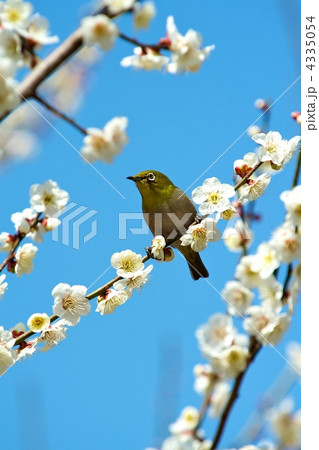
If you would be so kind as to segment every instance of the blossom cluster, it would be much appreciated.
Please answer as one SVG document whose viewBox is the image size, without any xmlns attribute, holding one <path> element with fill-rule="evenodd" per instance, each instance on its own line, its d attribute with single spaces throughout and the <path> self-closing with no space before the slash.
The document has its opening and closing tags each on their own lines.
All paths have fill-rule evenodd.
<svg viewBox="0 0 319 450">
<path fill-rule="evenodd" d="M 173 16 L 167 17 L 167 30 L 165 38 L 160 39 L 159 44 L 153 47 L 149 46 L 137 47 L 134 50 L 134 55 L 125 57 L 121 62 L 122 67 L 133 67 L 137 69 L 143 69 L 148 71 L 153 69 L 158 70 L 164 69 L 171 74 L 176 74 L 186 72 L 197 72 L 210 53 L 216 47 L 212 45 L 201 48 L 202 40 L 201 34 L 190 28 L 184 36 L 177 29 Z M 165 49 L 170 51 L 170 58 L 161 54 L 161 49 Z"/>
<path fill-rule="evenodd" d="M 18 246 L 21 241 L 26 237 L 31 239 L 37 243 L 43 242 L 43 233 L 51 231 L 59 225 L 60 221 L 57 217 L 69 200 L 69 196 L 67 192 L 59 188 L 58 184 L 52 180 L 48 180 L 43 185 L 37 184 L 32 185 L 30 189 L 30 208 L 26 208 L 21 212 L 12 213 L 11 219 L 15 228 L 15 234 L 11 234 L 7 232 L 0 232 L 0 252 L 9 252 L 9 257 L 6 265 L 9 272 L 15 273 L 19 276 L 31 273 L 33 269 L 33 260 L 38 250 L 34 244 L 28 243 Z"/>
<path fill-rule="evenodd" d="M 107 289 L 104 294 L 100 295 L 98 298 L 98 302 L 96 311 L 102 315 L 114 313 L 115 308 L 125 303 L 132 295 L 134 290 L 141 291 L 142 287 L 148 282 L 149 275 L 153 268 L 153 264 L 145 268 L 142 256 L 130 250 L 125 250 L 123 251 L 114 253 L 111 258 L 111 265 L 117 270 L 118 279 L 113 286 L 114 289 Z"/>
<path fill-rule="evenodd" d="M 273 233 L 269 241 L 261 243 L 254 254 L 242 256 L 235 270 L 234 279 L 227 282 L 221 294 L 227 305 L 227 313 L 218 313 L 211 316 L 207 323 L 199 327 L 196 334 L 201 352 L 209 363 L 194 366 L 195 383 L 194 390 L 204 396 L 211 417 L 220 419 L 230 398 L 232 381 L 245 370 L 250 362 L 252 341 L 261 346 L 276 345 L 290 325 L 300 287 L 301 186 L 296 186 L 280 195 L 286 210 L 285 220 Z M 194 250 L 200 251 L 206 247 L 208 242 L 216 240 L 221 236 L 216 227 L 219 220 L 232 218 L 245 202 L 252 201 L 261 196 L 269 182 L 272 174 L 283 168 L 298 147 L 300 136 L 287 141 L 283 140 L 278 133 L 269 133 L 257 138 L 261 146 L 257 152 L 259 157 L 253 152 L 234 162 L 234 171 L 239 180 L 239 188 L 224 184 L 215 178 L 208 179 L 192 193 L 194 202 L 200 205 L 199 210 L 206 218 L 196 225 L 192 225 L 181 239 L 183 245 L 191 245 Z M 180 416 L 169 428 L 171 436 L 163 442 L 162 449 L 178 448 L 183 449 L 191 448 L 200 449 L 211 448 L 212 442 L 205 439 L 204 433 L 200 428 L 202 417 L 196 408 L 189 406 L 182 411 Z M 280 446 L 298 448 L 300 428 L 299 413 L 292 413 L 292 405 L 284 403 L 267 411 L 267 417 L 273 433 Z M 237 220 L 236 225 L 226 237 L 228 247 L 232 250 L 247 249 L 251 239 L 251 233 L 245 223 Z M 284 284 L 279 281 L 277 275 L 280 267 L 286 264 L 291 268 L 291 275 Z M 291 347 L 290 351 L 294 367 L 300 367 L 300 351 Z M 275 449 L 274 445 L 269 443 L 256 446 L 247 446 L 242 449 Z M 265 167 L 266 172 L 256 177 L 251 172 L 256 166 Z M 238 331 L 234 323 L 242 318 L 242 332 Z M 238 199 L 231 204 L 231 199 L 237 190 Z M 276 158 L 276 168 L 270 156 Z M 206 216 L 214 214 L 214 219 Z"/>
<path fill-rule="evenodd" d="M 288 141 L 283 139 L 279 133 L 271 131 L 267 134 L 254 134 L 253 139 L 261 144 L 256 153 L 247 153 L 242 159 L 234 161 L 234 172 L 238 182 L 235 188 L 229 184 L 223 183 L 215 177 L 206 179 L 203 184 L 192 191 L 192 198 L 195 204 L 199 204 L 199 212 L 204 218 L 200 223 L 191 225 L 181 240 L 182 246 L 190 245 L 192 249 L 199 252 L 205 249 L 209 242 L 219 241 L 221 234 L 216 225 L 220 219 L 228 221 L 234 218 L 236 214 L 240 216 L 242 205 L 257 199 L 263 194 L 271 179 L 270 171 L 274 173 L 282 168 L 292 157 L 298 149 L 300 137 L 296 136 Z M 226 228 L 224 235 L 226 244 L 230 250 L 237 251 L 249 246 L 252 240 L 252 233 L 249 229 L 247 223 L 237 220 L 233 227 Z M 293 225 L 285 223 L 281 229 L 277 230 L 275 238 L 278 244 L 283 237 L 282 243 L 294 234 Z M 256 176 L 255 172 L 259 167 L 266 171 Z M 282 261 L 287 263 L 287 257 L 281 255 Z M 238 199 L 230 201 L 235 195 L 237 190 Z M 289 197 L 287 193 L 283 193 L 283 198 Z M 298 189 L 294 195 L 298 196 Z M 208 217 L 214 214 L 214 218 Z M 281 253 L 286 250 L 282 249 Z"/>
<path fill-rule="evenodd" d="M 21 0 L 6 0 L 0 2 L 0 57 L 1 61 L 0 68 L 0 115 L 14 108 L 20 101 L 19 95 L 16 89 L 16 73 L 18 69 L 25 67 L 32 68 L 37 62 L 37 57 L 35 52 L 41 49 L 43 45 L 48 45 L 58 42 L 58 36 L 51 36 L 48 34 L 49 24 L 46 18 L 37 13 L 33 14 L 33 7 L 31 3 Z"/>
<path fill-rule="evenodd" d="M 132 67 L 149 71 L 154 69 L 159 70 L 164 69 L 170 73 L 175 74 L 185 72 L 197 72 L 210 53 L 216 47 L 212 45 L 202 48 L 202 39 L 201 34 L 190 28 L 184 36 L 177 29 L 173 16 L 167 17 L 166 36 L 160 39 L 157 45 L 143 45 L 139 46 L 134 49 L 134 55 L 123 58 L 120 64 L 124 67 Z M 133 12 L 134 27 L 137 29 L 144 29 L 148 27 L 150 22 L 154 17 L 156 13 L 156 9 L 154 3 L 149 1 L 144 3 L 135 2 L 134 0 L 126 1 L 111 0 L 103 2 L 108 8 L 108 16 L 101 14 L 85 17 L 81 23 L 81 29 L 83 41 L 87 46 L 95 45 L 103 50 L 110 50 L 115 44 L 117 37 L 121 35 L 120 31 L 113 19 L 118 15 L 125 12 Z M 167 49 L 170 53 L 170 57 L 165 56 L 160 52 Z"/>
</svg>

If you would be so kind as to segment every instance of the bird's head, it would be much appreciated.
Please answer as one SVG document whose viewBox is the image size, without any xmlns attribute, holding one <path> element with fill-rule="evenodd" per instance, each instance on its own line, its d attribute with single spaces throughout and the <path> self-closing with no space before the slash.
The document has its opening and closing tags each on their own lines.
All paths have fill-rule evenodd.
<svg viewBox="0 0 319 450">
<path fill-rule="evenodd" d="M 143 198 L 153 197 L 157 195 L 164 196 L 162 197 L 168 196 L 172 193 L 175 188 L 175 186 L 167 176 L 162 173 L 158 171 L 152 170 L 149 170 L 138 173 L 137 175 L 127 177 L 127 179 L 134 181 Z"/>
</svg>

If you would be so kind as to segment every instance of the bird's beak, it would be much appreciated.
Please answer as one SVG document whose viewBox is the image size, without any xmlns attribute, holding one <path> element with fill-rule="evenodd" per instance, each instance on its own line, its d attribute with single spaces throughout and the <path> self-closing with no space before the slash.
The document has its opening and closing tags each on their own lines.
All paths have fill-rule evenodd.
<svg viewBox="0 0 319 450">
<path fill-rule="evenodd" d="M 140 181 L 141 179 L 140 177 L 134 176 L 129 176 L 126 178 L 135 182 Z"/>
</svg>

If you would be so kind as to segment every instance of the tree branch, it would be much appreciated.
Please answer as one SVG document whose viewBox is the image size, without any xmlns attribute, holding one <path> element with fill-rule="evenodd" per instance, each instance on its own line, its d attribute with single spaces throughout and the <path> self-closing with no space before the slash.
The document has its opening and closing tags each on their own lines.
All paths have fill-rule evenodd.
<svg viewBox="0 0 319 450">
<path fill-rule="evenodd" d="M 80 50 L 83 45 L 82 33 L 81 26 L 75 31 L 69 37 L 54 50 L 44 59 L 38 63 L 19 85 L 18 89 L 22 102 L 32 97 L 34 97 L 39 86 L 57 69 L 72 56 Z M 131 38 L 120 32 L 119 37 L 128 42 L 141 47 L 143 49 L 150 48 L 156 51 L 160 51 L 160 49 L 169 49 L 165 43 L 159 44 L 144 44 L 133 38 Z M 92 15 L 104 14 L 111 18 L 114 18 L 127 12 L 131 12 L 132 8 L 122 11 L 115 15 L 110 13 L 107 6 L 106 8 L 105 6 Z M 15 107 L 13 110 L 5 112 L 0 118 L 0 122 L 6 118 L 9 114 L 15 110 Z"/>
<path fill-rule="evenodd" d="M 247 365 L 244 371 L 242 372 L 236 377 L 232 392 L 223 412 L 215 435 L 211 446 L 211 450 L 216 449 L 218 445 L 225 427 L 227 420 L 234 404 L 239 395 L 239 392 L 241 385 L 250 365 L 253 361 L 259 351 L 261 346 L 254 337 L 251 337 L 250 344 L 250 348 L 249 350 L 250 356 L 247 362 Z"/>
<path fill-rule="evenodd" d="M 80 126 L 77 122 L 51 104 L 41 96 L 38 94 L 36 92 L 33 96 L 33 98 L 43 105 L 43 106 L 57 116 L 65 121 L 70 124 L 83 134 L 87 136 L 87 131 L 84 127 Z"/>
</svg>

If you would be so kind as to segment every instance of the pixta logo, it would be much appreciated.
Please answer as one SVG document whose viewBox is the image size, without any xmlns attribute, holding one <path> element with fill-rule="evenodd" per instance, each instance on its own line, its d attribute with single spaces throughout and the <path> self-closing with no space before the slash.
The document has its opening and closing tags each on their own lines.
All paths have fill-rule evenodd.
<svg viewBox="0 0 319 450">
<path fill-rule="evenodd" d="M 79 250 L 81 245 L 86 243 L 97 235 L 97 219 L 92 220 L 97 214 L 97 210 L 88 210 L 88 208 L 84 206 L 80 206 L 73 202 L 68 204 L 65 208 L 56 215 L 61 221 L 61 225 L 53 230 L 52 235 L 53 241 L 62 243 L 63 245 L 70 246 L 75 249 Z M 84 225 L 90 223 L 90 231 L 83 235 Z"/>
</svg>

